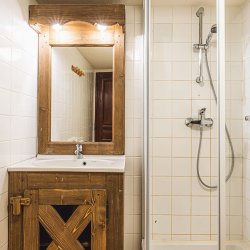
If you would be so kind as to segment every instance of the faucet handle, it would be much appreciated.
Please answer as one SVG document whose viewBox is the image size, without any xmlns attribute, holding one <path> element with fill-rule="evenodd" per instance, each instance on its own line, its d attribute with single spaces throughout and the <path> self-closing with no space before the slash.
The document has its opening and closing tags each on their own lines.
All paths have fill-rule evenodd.
<svg viewBox="0 0 250 250">
<path fill-rule="evenodd" d="M 82 150 L 82 145 L 80 144 L 76 144 L 76 148 L 80 153 Z"/>
<path fill-rule="evenodd" d="M 202 115 L 206 112 L 206 108 L 202 108 L 201 110 L 200 108 L 199 114 Z"/>
</svg>

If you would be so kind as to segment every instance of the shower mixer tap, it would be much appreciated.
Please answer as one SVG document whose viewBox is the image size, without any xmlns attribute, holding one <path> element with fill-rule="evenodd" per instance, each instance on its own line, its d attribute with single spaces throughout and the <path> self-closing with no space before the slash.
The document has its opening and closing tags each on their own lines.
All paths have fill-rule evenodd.
<svg viewBox="0 0 250 250">
<path fill-rule="evenodd" d="M 82 159 L 83 158 L 82 149 L 83 151 L 83 146 L 81 144 L 77 144 L 76 147 L 76 149 L 74 153 L 75 153 L 77 159 Z"/>
<path fill-rule="evenodd" d="M 191 127 L 194 125 L 196 125 L 200 127 L 212 127 L 213 125 L 213 119 L 209 118 L 206 118 L 205 116 L 206 108 L 202 108 L 199 112 L 199 117 L 198 119 L 192 118 L 187 118 L 185 122 L 186 126 Z"/>
</svg>

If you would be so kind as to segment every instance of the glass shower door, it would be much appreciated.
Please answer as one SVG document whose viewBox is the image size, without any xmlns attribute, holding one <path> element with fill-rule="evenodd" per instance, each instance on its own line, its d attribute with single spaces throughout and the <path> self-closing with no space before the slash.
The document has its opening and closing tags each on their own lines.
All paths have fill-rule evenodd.
<svg viewBox="0 0 250 250">
<path fill-rule="evenodd" d="M 247 155 L 243 155 L 243 141 L 244 137 L 243 128 L 243 111 L 244 105 L 242 91 L 244 84 L 243 72 L 244 64 L 242 47 L 247 35 L 243 29 L 248 23 L 246 8 L 250 9 L 250 5 L 241 1 L 224 0 L 210 1 L 197 1 L 183 4 L 182 0 L 170 1 L 145 1 L 146 11 L 145 18 L 149 21 L 147 29 L 148 35 L 145 50 L 148 56 L 148 61 L 145 67 L 145 97 L 144 102 L 145 112 L 144 119 L 145 125 L 145 161 L 148 167 L 145 173 L 145 192 L 149 203 L 145 203 L 147 224 L 146 237 L 149 244 L 147 249 L 170 249 L 174 246 L 181 250 L 187 245 L 200 250 L 208 245 L 212 245 L 216 250 L 226 250 L 228 245 L 233 245 L 235 240 L 241 241 L 248 235 L 244 235 L 243 224 L 248 225 L 243 213 L 245 204 L 243 184 L 249 180 L 243 178 L 243 162 L 247 161 Z"/>
<path fill-rule="evenodd" d="M 233 1 L 225 0 L 225 83 L 225 120 L 228 131 L 225 136 L 226 143 L 225 148 L 225 173 L 226 177 L 225 194 L 225 215 L 226 225 L 225 232 L 227 245 L 237 245 L 236 241 L 243 243 L 244 235 L 243 224 L 244 226 L 244 217 L 243 210 L 245 199 L 243 189 L 244 188 L 243 169 L 244 156 L 243 151 L 243 142 L 244 136 L 243 125 L 247 124 L 243 119 L 244 98 L 243 91 L 245 82 L 243 74 L 244 70 L 244 57 L 245 46 L 248 42 L 247 35 L 244 30 L 249 14 L 247 11 L 247 2 L 243 1 Z"/>
<path fill-rule="evenodd" d="M 192 249 L 196 248 L 200 250 L 212 245 L 214 249 L 219 249 L 219 214 L 218 209 L 220 202 L 218 202 L 219 191 L 218 156 L 223 157 L 223 148 L 218 146 L 219 141 L 218 136 L 223 137 L 225 128 L 218 133 L 218 122 L 223 122 L 218 117 L 218 111 L 223 112 L 219 89 L 216 82 L 224 80 L 217 73 L 219 68 L 223 77 L 223 70 L 216 59 L 224 57 L 218 57 L 218 42 L 223 39 L 217 37 L 217 28 L 221 21 L 224 26 L 223 20 L 217 21 L 217 8 L 216 1 L 197 1 L 193 2 L 167 1 L 151 1 L 150 10 L 149 68 L 146 74 L 150 73 L 146 94 L 149 111 L 146 116 L 148 129 L 147 147 L 148 151 L 147 156 L 148 170 L 147 177 L 149 188 L 148 192 L 149 200 L 148 209 L 150 230 L 149 235 L 150 249 L 170 249 L 174 247 L 181 250 L 188 246 Z"/>
</svg>

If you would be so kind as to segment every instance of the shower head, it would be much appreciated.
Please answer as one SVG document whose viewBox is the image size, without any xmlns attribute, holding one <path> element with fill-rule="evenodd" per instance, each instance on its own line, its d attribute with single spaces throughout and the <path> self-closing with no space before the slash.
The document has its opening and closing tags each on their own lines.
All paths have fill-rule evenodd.
<svg viewBox="0 0 250 250">
<path fill-rule="evenodd" d="M 196 16 L 199 17 L 204 14 L 204 8 L 202 7 L 200 7 L 196 13 Z"/>
<path fill-rule="evenodd" d="M 214 24 L 211 28 L 211 33 L 217 33 L 217 24 Z"/>
<path fill-rule="evenodd" d="M 211 29 L 206 40 L 206 44 L 208 47 L 210 42 L 211 42 L 213 35 L 213 34 L 217 33 L 217 26 L 215 23 L 211 28 Z"/>
</svg>

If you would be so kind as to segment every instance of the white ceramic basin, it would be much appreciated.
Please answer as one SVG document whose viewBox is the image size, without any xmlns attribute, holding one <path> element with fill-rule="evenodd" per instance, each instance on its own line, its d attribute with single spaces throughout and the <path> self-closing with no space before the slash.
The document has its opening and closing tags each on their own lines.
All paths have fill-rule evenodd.
<svg viewBox="0 0 250 250">
<path fill-rule="evenodd" d="M 38 157 L 20 163 L 10 167 L 7 171 L 40 171 L 73 172 L 125 172 L 125 156 L 86 156 L 82 159 L 78 159 L 74 156 L 44 156 L 38 155 Z"/>
<path fill-rule="evenodd" d="M 102 168 L 116 166 L 116 161 L 112 160 L 96 159 L 89 159 L 83 158 L 85 159 L 50 159 L 38 160 L 34 161 L 34 165 L 40 167 L 70 167 L 68 168 L 73 167 L 71 168 L 78 167 L 85 167 Z"/>
</svg>

